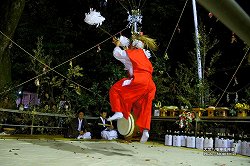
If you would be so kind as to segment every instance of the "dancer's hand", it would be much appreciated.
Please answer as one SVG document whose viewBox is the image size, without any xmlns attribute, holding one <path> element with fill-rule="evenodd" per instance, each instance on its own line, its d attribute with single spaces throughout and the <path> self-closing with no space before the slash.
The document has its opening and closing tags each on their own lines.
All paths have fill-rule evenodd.
<svg viewBox="0 0 250 166">
<path fill-rule="evenodd" d="M 120 46 L 120 41 L 115 37 L 114 36 L 113 40 L 112 44 L 113 42 L 116 46 Z"/>
</svg>

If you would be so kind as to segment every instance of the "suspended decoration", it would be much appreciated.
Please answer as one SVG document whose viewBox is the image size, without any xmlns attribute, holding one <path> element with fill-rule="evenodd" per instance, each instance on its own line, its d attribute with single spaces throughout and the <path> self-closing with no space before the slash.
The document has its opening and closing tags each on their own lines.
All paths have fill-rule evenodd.
<svg viewBox="0 0 250 166">
<path fill-rule="evenodd" d="M 235 102 L 238 102 L 238 93 L 236 91 Z"/>
<path fill-rule="evenodd" d="M 90 8 L 90 12 L 89 13 L 85 13 L 85 18 L 84 20 L 87 24 L 92 25 L 96 25 L 96 27 L 100 28 L 102 31 L 109 35 L 113 37 L 111 34 L 102 28 L 100 27 L 105 19 L 100 13 L 101 12 L 98 12 L 92 8 Z"/>
<path fill-rule="evenodd" d="M 128 13 L 129 15 L 127 21 L 129 22 L 128 25 L 129 29 L 132 25 L 132 32 L 138 33 L 139 32 L 137 27 L 139 22 L 139 24 L 142 24 L 142 18 L 143 16 L 141 14 L 141 10 L 139 9 L 135 9 L 137 10 L 132 10 L 130 15 L 129 11 Z"/>
<path fill-rule="evenodd" d="M 98 45 L 97 48 L 97 52 L 100 52 L 101 50 L 100 45 Z"/>
<path fill-rule="evenodd" d="M 75 92 L 79 95 L 81 95 L 81 90 L 80 86 L 76 86 L 75 88 Z"/>
<path fill-rule="evenodd" d="M 234 85 L 233 86 L 239 85 L 238 84 L 237 79 L 238 78 L 234 77 Z"/>
<path fill-rule="evenodd" d="M 35 80 L 35 85 L 38 86 L 40 86 L 40 82 L 38 78 Z"/>
<path fill-rule="evenodd" d="M 234 102 L 237 103 L 239 100 L 238 92 L 229 92 L 228 94 L 227 92 L 226 100 L 229 104 L 230 100 L 230 94 L 233 94 L 231 95 L 235 94 Z"/>
<path fill-rule="evenodd" d="M 170 59 L 169 58 L 168 54 L 166 53 L 165 52 L 164 59 L 166 60 Z"/>
<path fill-rule="evenodd" d="M 13 45 L 11 41 L 8 47 L 10 48 L 8 49 L 11 49 Z"/>
<path fill-rule="evenodd" d="M 109 1 L 105 0 L 101 0 L 100 3 L 100 7 L 106 7 L 107 6 L 107 2 Z"/>
<path fill-rule="evenodd" d="M 180 35 L 181 30 L 179 26 L 177 27 L 177 31 Z"/>
<path fill-rule="evenodd" d="M 48 71 L 48 67 L 46 66 L 44 67 L 43 68 L 43 72 L 47 72 Z"/>
<path fill-rule="evenodd" d="M 210 17 L 208 18 L 212 18 L 213 17 L 213 13 L 209 12 L 208 16 Z"/>
<path fill-rule="evenodd" d="M 89 13 L 85 13 L 85 17 L 84 21 L 90 25 L 96 25 L 96 27 L 100 26 L 105 19 L 103 16 L 101 16 L 100 12 L 98 12 L 92 8 L 90 8 L 90 12 Z"/>
<path fill-rule="evenodd" d="M 227 102 L 229 102 L 230 101 L 229 94 L 228 92 L 227 94 Z"/>
<path fill-rule="evenodd" d="M 69 63 L 69 64 L 72 69 L 73 65 L 72 60 L 71 59 Z"/>
<path fill-rule="evenodd" d="M 237 40 L 235 35 L 236 34 L 232 32 L 231 43 L 232 44 L 235 42 L 237 42 Z"/>
</svg>

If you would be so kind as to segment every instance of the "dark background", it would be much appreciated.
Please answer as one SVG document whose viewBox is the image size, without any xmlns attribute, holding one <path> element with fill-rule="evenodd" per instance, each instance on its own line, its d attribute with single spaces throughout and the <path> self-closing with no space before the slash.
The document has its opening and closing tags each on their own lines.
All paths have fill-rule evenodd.
<svg viewBox="0 0 250 166">
<path fill-rule="evenodd" d="M 172 34 L 185 2 L 185 0 L 156 0 L 152 1 L 148 0 L 133 0 L 134 4 L 129 4 L 133 1 L 119 0 L 110 0 L 106 1 L 102 0 L 27 0 L 25 7 L 14 36 L 13 40 L 30 53 L 36 47 L 37 37 L 43 36 L 43 42 L 46 53 L 52 55 L 53 59 L 52 67 L 57 65 L 83 52 L 110 37 L 100 29 L 89 25 L 84 22 L 85 13 L 89 12 L 89 8 L 93 8 L 100 12 L 106 19 L 101 27 L 111 34 L 114 34 L 122 30 L 128 24 L 127 19 L 128 15 L 125 9 L 131 10 L 131 7 L 140 5 L 143 17 L 142 25 L 142 31 L 157 41 L 159 48 L 152 59 L 153 65 L 157 59 L 163 57 Z M 243 57 L 245 44 L 236 35 L 237 41 L 231 44 L 232 32 L 214 17 L 210 18 L 208 16 L 209 11 L 206 10 L 197 3 L 198 22 L 203 24 L 208 29 L 212 28 L 212 36 L 220 41 L 215 49 L 219 49 L 222 55 L 216 64 L 216 72 L 213 78 L 214 84 L 214 92 L 218 94 L 225 88 Z M 96 48 L 90 50 L 73 61 L 74 65 L 80 65 L 84 70 L 84 77 L 80 83 L 89 88 L 93 82 L 97 82 L 102 83 L 114 75 L 104 66 L 120 64 L 112 58 L 113 43 L 109 40 L 100 45 L 101 52 L 97 53 Z M 167 65 L 172 67 L 168 72 L 173 77 L 174 71 L 178 66 L 178 62 L 192 66 L 197 64 L 190 63 L 189 53 L 194 50 L 195 46 L 194 39 L 194 31 L 193 14 L 191 1 L 189 1 L 184 12 L 178 27 L 181 30 L 175 34 L 168 50 L 169 61 Z M 18 48 L 13 46 L 12 51 L 12 78 L 14 82 L 23 82 L 35 76 L 34 72 L 29 70 L 30 57 Z M 238 82 L 238 86 L 230 86 L 227 92 L 234 92 L 239 90 L 239 96 L 242 91 L 249 86 L 250 79 L 249 75 L 250 67 L 248 62 L 245 59 L 236 76 Z M 245 0 L 236 0 L 249 15 L 250 12 L 250 2 Z M 33 82 L 23 85 L 23 90 L 35 91 L 36 89 Z M 64 73 L 68 66 L 64 65 L 57 69 L 59 72 Z M 129 37 L 130 34 L 130 28 L 121 33 Z M 103 89 L 105 95 L 107 90 Z"/>
</svg>

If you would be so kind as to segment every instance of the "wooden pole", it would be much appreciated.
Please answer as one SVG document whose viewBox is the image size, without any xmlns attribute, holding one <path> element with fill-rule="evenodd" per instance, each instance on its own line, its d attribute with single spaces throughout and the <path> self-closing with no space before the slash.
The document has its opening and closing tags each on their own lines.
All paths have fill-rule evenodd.
<svg viewBox="0 0 250 166">
<path fill-rule="evenodd" d="M 233 0 L 198 0 L 199 4 L 200 4 L 215 15 L 222 23 L 235 33 L 244 41 L 250 46 L 250 18 L 246 12 Z"/>
</svg>

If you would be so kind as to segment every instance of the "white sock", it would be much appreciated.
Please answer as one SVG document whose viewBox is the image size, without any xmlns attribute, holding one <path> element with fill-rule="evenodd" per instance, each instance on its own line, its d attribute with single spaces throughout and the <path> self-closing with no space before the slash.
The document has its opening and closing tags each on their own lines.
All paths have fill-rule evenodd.
<svg viewBox="0 0 250 166">
<path fill-rule="evenodd" d="M 143 132 L 142 136 L 140 140 L 140 143 L 144 143 L 147 142 L 147 141 L 149 137 L 149 135 L 148 130 L 143 130 Z"/>
<path fill-rule="evenodd" d="M 123 116 L 122 112 L 116 112 L 113 116 L 107 119 L 107 121 L 110 121 L 119 119 L 123 118 Z"/>
</svg>

